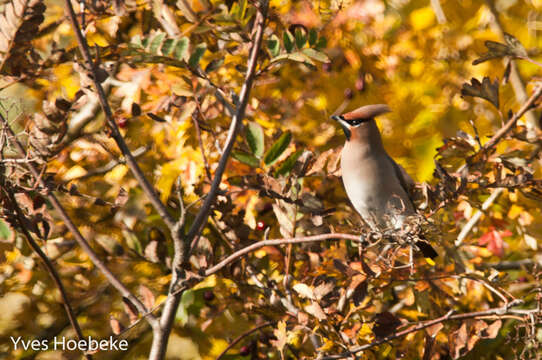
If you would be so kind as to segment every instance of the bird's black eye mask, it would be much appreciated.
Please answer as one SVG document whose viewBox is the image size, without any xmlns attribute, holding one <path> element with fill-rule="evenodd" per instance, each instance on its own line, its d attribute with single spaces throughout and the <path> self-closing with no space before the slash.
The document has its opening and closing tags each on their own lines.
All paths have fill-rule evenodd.
<svg viewBox="0 0 542 360">
<path fill-rule="evenodd" d="M 370 120 L 370 118 L 365 118 L 349 120 L 345 120 L 343 116 L 335 116 L 337 115 L 330 117 L 333 119 L 339 122 L 345 134 L 347 141 L 349 141 L 351 137 L 351 131 L 349 127 L 356 127 L 363 123 L 364 123 Z"/>
</svg>

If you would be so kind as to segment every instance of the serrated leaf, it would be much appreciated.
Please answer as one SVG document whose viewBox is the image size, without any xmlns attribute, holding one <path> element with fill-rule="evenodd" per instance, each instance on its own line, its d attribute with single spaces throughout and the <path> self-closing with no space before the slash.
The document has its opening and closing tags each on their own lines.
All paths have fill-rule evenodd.
<svg viewBox="0 0 542 360">
<path fill-rule="evenodd" d="M 197 67 L 207 48 L 207 47 L 206 43 L 202 43 L 198 45 L 197 45 L 190 57 L 188 63 L 191 68 L 193 68 Z"/>
<path fill-rule="evenodd" d="M 482 98 L 488 101 L 494 105 L 499 110 L 499 83 L 497 79 L 492 83 L 488 77 L 484 77 L 482 82 L 480 83 L 477 79 L 473 78 L 471 80 L 471 84 L 464 83 L 461 91 L 461 96 L 469 96 Z"/>
<path fill-rule="evenodd" d="M 275 177 L 288 174 L 293 168 L 297 160 L 301 155 L 303 152 L 303 150 L 298 150 L 287 158 L 281 165 L 277 170 L 275 173 Z"/>
<path fill-rule="evenodd" d="M 504 36 L 505 40 L 505 44 L 493 41 L 486 41 L 485 45 L 488 51 L 479 58 L 473 61 L 473 65 L 476 65 L 492 59 L 501 58 L 509 56 L 513 58 L 528 58 L 528 54 L 526 50 L 522 44 L 513 36 L 505 32 Z"/>
<path fill-rule="evenodd" d="M 283 34 L 283 41 L 285 50 L 289 53 L 293 50 L 294 44 L 294 38 L 292 34 L 288 31 L 285 31 Z"/>
<path fill-rule="evenodd" d="M 310 46 L 312 47 L 316 45 L 317 41 L 318 35 L 315 29 L 311 29 L 309 30 L 308 41 Z"/>
<path fill-rule="evenodd" d="M 264 134 L 263 129 L 259 123 L 253 122 L 249 122 L 245 128 L 246 134 L 246 139 L 249 146 L 251 150 L 253 155 L 260 159 L 264 152 Z"/>
<path fill-rule="evenodd" d="M 269 166 L 276 162 L 280 156 L 284 153 L 291 141 L 292 136 L 290 131 L 288 131 L 283 134 L 278 139 L 267 152 L 264 157 L 264 163 Z"/>
<path fill-rule="evenodd" d="M 186 36 L 176 41 L 174 48 L 172 56 L 173 55 L 174 58 L 181 60 L 185 60 L 187 59 L 189 54 L 188 50 L 189 46 L 189 40 Z"/>
<path fill-rule="evenodd" d="M 295 33 L 295 42 L 298 49 L 302 49 L 304 46 L 307 40 L 307 39 L 306 35 L 302 29 L 298 28 L 296 28 Z"/>
<path fill-rule="evenodd" d="M 271 57 L 275 57 L 279 55 L 280 49 L 280 42 L 278 38 L 274 33 L 267 41 L 267 47 L 270 53 Z"/>
<path fill-rule="evenodd" d="M 330 61 L 328 57 L 325 53 L 315 50 L 311 48 L 307 48 L 302 50 L 303 54 L 304 54 L 317 61 L 325 63 L 330 62 Z"/>
<path fill-rule="evenodd" d="M 233 158 L 245 164 L 255 168 L 259 167 L 260 163 L 260 160 L 254 156 L 250 154 L 238 152 L 233 152 L 232 155 Z"/>
</svg>

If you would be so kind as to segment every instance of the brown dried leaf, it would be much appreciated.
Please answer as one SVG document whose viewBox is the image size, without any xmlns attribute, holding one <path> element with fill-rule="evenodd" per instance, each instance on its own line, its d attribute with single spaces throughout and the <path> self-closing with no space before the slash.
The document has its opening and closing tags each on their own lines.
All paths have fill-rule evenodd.
<svg viewBox="0 0 542 360">
<path fill-rule="evenodd" d="M 465 321 L 458 330 L 451 333 L 449 337 L 450 348 L 450 352 L 453 358 L 453 359 L 457 359 L 461 356 L 462 350 L 466 347 L 468 339 L 467 328 Z"/>
<path fill-rule="evenodd" d="M 138 313 L 137 309 L 133 303 L 128 299 L 124 297 L 122 298 L 125 310 L 129 318 L 131 324 L 138 320 Z"/>
<path fill-rule="evenodd" d="M 494 339 L 498 334 L 500 330 L 502 325 L 502 321 L 500 320 L 496 320 L 490 325 L 485 329 L 482 332 L 482 338 L 487 339 Z"/>
<path fill-rule="evenodd" d="M 27 54 L 33 51 L 30 41 L 38 32 L 39 25 L 43 22 L 44 18 L 43 14 L 46 8 L 42 1 L 38 0 L 14 0 L 7 3 L 0 14 L 0 73 L 7 75 L 13 75 L 18 76 L 24 71 L 32 71 L 35 67 Z"/>
<path fill-rule="evenodd" d="M 110 319 L 110 326 L 113 332 L 113 334 L 117 335 L 121 334 L 124 329 L 124 327 L 120 322 L 120 321 L 113 316 L 111 314 Z"/>
<path fill-rule="evenodd" d="M 155 299 L 154 295 L 150 289 L 149 289 L 145 286 L 141 284 L 139 288 L 139 292 L 143 300 L 143 303 L 147 309 L 151 309 L 153 308 L 155 303 Z"/>
<path fill-rule="evenodd" d="M 373 331 L 377 338 L 383 338 L 393 333 L 402 322 L 394 315 L 388 311 L 384 311 L 384 312 L 377 314 L 375 318 L 375 326 L 373 327 Z"/>
<path fill-rule="evenodd" d="M 318 303 L 313 301 L 312 303 L 304 307 L 305 311 L 314 316 L 319 320 L 321 321 L 327 319 L 326 315 Z"/>
<path fill-rule="evenodd" d="M 483 98 L 491 103 L 499 110 L 499 83 L 497 79 L 492 83 L 488 77 L 484 77 L 481 83 L 475 78 L 470 79 L 472 84 L 464 83 L 461 91 L 461 96 L 467 96 Z"/>
<path fill-rule="evenodd" d="M 434 338 L 438 333 L 439 331 L 443 329 L 444 325 L 441 323 L 437 323 L 435 324 L 430 326 L 425 329 L 426 333 L 430 336 Z"/>
<path fill-rule="evenodd" d="M 508 33 L 504 33 L 505 44 L 497 42 L 491 41 L 486 41 L 485 45 L 488 51 L 479 58 L 473 61 L 473 65 L 476 65 L 492 59 L 507 57 L 508 56 L 514 58 L 528 58 L 528 54 L 526 50 L 522 44 L 515 37 Z"/>
</svg>

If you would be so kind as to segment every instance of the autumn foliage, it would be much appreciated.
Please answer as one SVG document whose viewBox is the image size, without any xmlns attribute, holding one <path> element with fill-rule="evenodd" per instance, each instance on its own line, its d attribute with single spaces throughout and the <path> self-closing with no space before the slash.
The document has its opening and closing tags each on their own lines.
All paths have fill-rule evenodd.
<svg viewBox="0 0 542 360">
<path fill-rule="evenodd" d="M 0 218 L 0 352 L 9 358 L 86 359 L 342 359 L 540 359 L 542 336 L 539 242 L 542 236 L 542 193 L 540 113 L 542 93 L 539 32 L 542 1 L 365 0 L 323 1 L 232 0 L 124 1 L 14 0 L 0 4 Z M 339 153 L 345 137 L 329 116 L 375 102 L 388 104 L 393 112 L 378 118 L 386 149 L 417 182 L 416 205 L 424 220 L 394 236 L 369 231 L 349 204 L 340 179 Z M 88 338 L 128 339 L 128 351 L 68 352 L 14 348 L 11 336 L 25 339 Z M 410 232 L 421 232 L 440 254 L 435 260 L 411 256 Z"/>
</svg>

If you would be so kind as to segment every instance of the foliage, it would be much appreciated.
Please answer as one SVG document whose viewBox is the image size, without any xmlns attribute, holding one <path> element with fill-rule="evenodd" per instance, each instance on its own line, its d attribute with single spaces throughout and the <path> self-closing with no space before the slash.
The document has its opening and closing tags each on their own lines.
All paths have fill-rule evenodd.
<svg viewBox="0 0 542 360">
<path fill-rule="evenodd" d="M 73 2 L 94 66 L 90 66 L 60 0 L 34 1 L 17 0 L 0 5 L 1 134 L 0 308 L 0 351 L 9 357 L 44 356 L 31 350 L 14 349 L 9 336 L 52 340 L 55 336 L 78 337 L 62 305 L 64 296 L 40 263 L 48 257 L 59 275 L 84 336 L 125 338 L 131 341 L 128 352 L 101 352 L 95 358 L 147 358 L 160 333 L 147 310 L 159 319 L 176 297 L 167 358 L 196 359 L 349 357 L 353 351 L 367 359 L 534 358 L 540 353 L 540 254 L 542 189 L 539 122 L 534 114 L 540 103 L 538 15 L 541 1 L 476 2 L 402 0 L 269 2 L 240 0 L 118 1 L 87 1 L 85 10 Z M 378 118 L 386 149 L 419 183 L 417 205 L 426 220 L 415 226 L 438 249 L 438 259 L 410 258 L 408 233 L 392 242 L 383 234 L 369 232 L 349 205 L 340 180 L 339 155 L 344 136 L 328 116 L 369 103 L 388 103 L 394 112 Z M 103 266 L 84 247 L 50 194 L 54 196 Z M 266 13 L 262 44 L 257 43 L 258 19 Z M 96 92 L 96 82 L 104 89 L 106 108 Z M 256 45 L 255 68 L 251 69 L 250 52 Z M 225 173 L 212 188 L 226 158 Z M 131 150 L 137 169 L 121 144 Z M 154 192 L 147 189 L 139 174 L 148 180 Z M 106 267 L 122 286 L 115 283 L 102 267 Z M 209 219 L 203 209 L 210 198 Z M 37 255 L 32 240 L 44 251 Z M 51 358 L 65 358 L 52 350 Z"/>
</svg>

